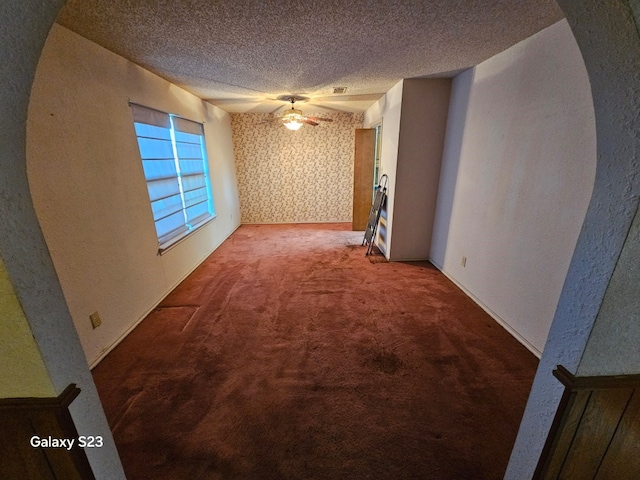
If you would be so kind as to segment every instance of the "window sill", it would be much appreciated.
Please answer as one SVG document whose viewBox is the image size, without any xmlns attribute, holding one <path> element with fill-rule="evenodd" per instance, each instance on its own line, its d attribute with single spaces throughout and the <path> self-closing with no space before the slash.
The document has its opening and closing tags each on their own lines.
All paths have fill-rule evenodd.
<svg viewBox="0 0 640 480">
<path fill-rule="evenodd" d="M 158 255 L 163 255 L 175 246 L 177 245 L 194 233 L 216 218 L 218 216 L 214 215 L 210 216 L 191 227 L 190 229 L 180 234 L 168 241 L 159 246 L 158 251 Z"/>
</svg>

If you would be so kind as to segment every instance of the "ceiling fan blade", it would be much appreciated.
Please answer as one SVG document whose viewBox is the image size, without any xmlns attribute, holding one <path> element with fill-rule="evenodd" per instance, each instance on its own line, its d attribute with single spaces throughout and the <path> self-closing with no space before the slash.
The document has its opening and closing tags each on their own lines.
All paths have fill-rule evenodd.
<svg viewBox="0 0 640 480">
<path fill-rule="evenodd" d="M 311 120 L 308 119 L 310 118 L 306 118 L 301 120 L 299 120 L 303 123 L 313 126 L 318 126 L 319 124 Z"/>
<path fill-rule="evenodd" d="M 255 123 L 257 124 L 264 124 L 271 123 L 275 121 L 283 121 L 281 120 L 285 117 L 278 116 L 280 117 L 272 117 L 266 118 L 258 122 Z"/>
<path fill-rule="evenodd" d="M 276 108 L 270 111 L 269 113 L 273 115 L 274 114 L 275 114 L 283 109 L 288 109 L 289 107 L 289 105 L 281 105 Z"/>
<path fill-rule="evenodd" d="M 305 118 L 316 122 L 319 121 L 323 121 L 332 122 L 333 120 L 329 118 L 324 118 L 312 116 L 305 116 Z"/>
</svg>

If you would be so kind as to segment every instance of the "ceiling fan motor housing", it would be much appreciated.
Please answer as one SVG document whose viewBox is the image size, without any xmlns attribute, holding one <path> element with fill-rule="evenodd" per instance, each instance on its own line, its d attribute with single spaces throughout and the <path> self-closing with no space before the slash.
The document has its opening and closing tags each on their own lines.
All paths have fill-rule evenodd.
<svg viewBox="0 0 640 480">
<path fill-rule="evenodd" d="M 295 118 L 300 119 L 304 116 L 301 110 L 293 108 L 291 108 L 285 112 L 284 117 L 289 118 Z"/>
</svg>

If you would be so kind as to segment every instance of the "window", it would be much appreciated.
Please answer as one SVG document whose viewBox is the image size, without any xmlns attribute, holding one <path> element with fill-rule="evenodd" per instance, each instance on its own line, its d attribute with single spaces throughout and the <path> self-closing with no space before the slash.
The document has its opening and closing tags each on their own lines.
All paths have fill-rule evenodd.
<svg viewBox="0 0 640 480">
<path fill-rule="evenodd" d="M 157 235 L 161 252 L 204 224 L 215 216 L 214 212 L 205 150 L 204 133 L 202 124 L 174 115 L 131 103 L 138 144 Z"/>
</svg>

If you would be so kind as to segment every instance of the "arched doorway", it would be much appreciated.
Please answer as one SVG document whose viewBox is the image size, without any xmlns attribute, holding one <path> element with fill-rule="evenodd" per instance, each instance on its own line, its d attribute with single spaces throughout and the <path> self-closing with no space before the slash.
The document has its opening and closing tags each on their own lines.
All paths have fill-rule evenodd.
<svg viewBox="0 0 640 480">
<path fill-rule="evenodd" d="M 64 0 L 45 2 L 35 0 L 4 1 L 0 6 L 0 77 L 1 81 L 0 100 L 3 106 L 0 116 L 0 215 L 3 223 L 0 232 L 0 255 L 27 322 L 37 346 L 47 374 L 56 394 L 61 394 L 68 385 L 74 383 L 81 389 L 81 393 L 72 403 L 69 408 L 79 435 L 101 435 L 105 441 L 102 448 L 87 449 L 86 453 L 97 478 L 125 478 L 119 458 L 98 395 L 36 217 L 30 195 L 26 172 L 26 135 L 27 113 L 31 88 L 39 57 L 48 33 Z M 23 350 L 6 349 L 18 358 L 17 364 L 31 360 Z M 37 392 L 31 392 L 25 396 L 37 396 Z"/>
<path fill-rule="evenodd" d="M 620 271 L 636 283 L 640 280 L 638 262 L 617 265 L 622 249 L 634 248 L 640 241 L 637 236 L 628 236 L 634 217 L 638 217 L 638 196 L 640 192 L 640 167 L 637 156 L 640 149 L 640 80 L 637 74 L 640 69 L 640 40 L 630 1 L 619 0 L 609 2 L 557 0 L 565 13 L 582 53 L 591 83 L 596 121 L 597 151 L 597 166 L 594 190 L 562 292 L 505 478 L 514 479 L 530 478 L 534 471 L 564 387 L 552 376 L 552 369 L 561 364 L 574 373 L 580 371 L 583 359 L 587 354 L 597 359 L 599 371 L 590 370 L 589 375 L 640 373 L 640 364 L 630 350 L 604 353 L 601 346 L 589 341 L 596 323 L 606 321 L 600 313 L 615 271 Z M 623 331 L 637 340 L 640 336 L 640 328 L 633 320 L 637 303 L 628 292 L 617 293 L 616 302 L 625 324 L 604 334 L 615 344 L 615 337 Z"/>
<path fill-rule="evenodd" d="M 640 38 L 630 2 L 626 0 L 613 0 L 607 2 L 558 0 L 571 25 L 584 57 L 591 81 L 596 115 L 598 150 L 598 168 L 593 196 L 571 265 L 506 478 L 526 478 L 532 473 L 548 431 L 561 389 L 550 373 L 557 363 L 574 370 L 578 368 L 621 252 L 639 241 L 636 237 L 627 237 L 637 210 L 640 179 L 637 156 L 640 149 L 639 131 L 640 113 Z M 64 1 L 59 0 L 43 3 L 36 0 L 25 0 L 18 2 L 4 2 L 0 8 L 0 60 L 1 100 L 3 107 L 0 117 L 0 192 L 0 217 L 4 220 L 0 235 L 0 253 L 39 347 L 55 388 L 60 391 L 69 383 L 77 383 L 85 394 L 71 410 L 78 428 L 90 432 L 103 428 L 106 424 L 97 395 L 31 204 L 25 166 L 26 118 L 32 80 L 46 35 Z M 123 477 L 115 448 L 112 441 L 106 447 L 90 452 L 89 459 L 97 476 Z M 634 308 L 632 300 L 623 296 L 618 300 Z M 638 265 L 628 265 L 632 274 L 638 275 Z"/>
</svg>

